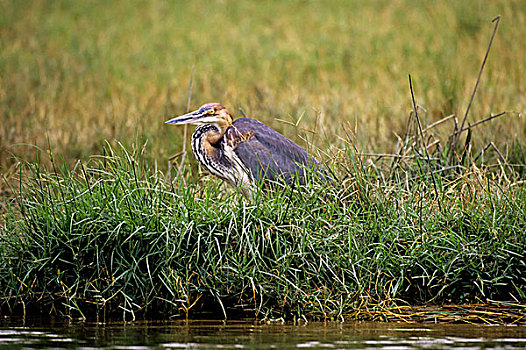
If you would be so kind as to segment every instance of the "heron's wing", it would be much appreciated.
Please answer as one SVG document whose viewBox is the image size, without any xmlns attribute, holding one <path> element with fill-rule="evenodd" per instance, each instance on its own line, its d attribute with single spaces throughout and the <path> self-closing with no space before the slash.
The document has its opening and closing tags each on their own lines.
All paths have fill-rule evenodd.
<svg viewBox="0 0 526 350">
<path fill-rule="evenodd" d="M 268 179 L 273 180 L 284 179 L 288 184 L 297 176 L 301 182 L 304 182 L 304 171 L 303 167 L 314 166 L 318 165 L 317 161 L 313 158 L 301 147 L 275 130 L 256 120 L 248 118 L 241 118 L 234 121 L 233 126 L 227 130 L 226 136 L 238 157 L 251 172 L 253 176 L 256 180 Z"/>
</svg>

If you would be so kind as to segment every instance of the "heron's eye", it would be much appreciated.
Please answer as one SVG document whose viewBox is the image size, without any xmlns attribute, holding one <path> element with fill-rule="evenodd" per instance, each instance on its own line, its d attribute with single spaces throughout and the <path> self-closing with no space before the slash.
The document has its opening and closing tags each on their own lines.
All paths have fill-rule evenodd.
<svg viewBox="0 0 526 350">
<path fill-rule="evenodd" d="M 214 108 L 210 108 L 207 112 L 207 114 L 213 115 L 214 113 L 215 115 L 215 111 Z"/>
</svg>

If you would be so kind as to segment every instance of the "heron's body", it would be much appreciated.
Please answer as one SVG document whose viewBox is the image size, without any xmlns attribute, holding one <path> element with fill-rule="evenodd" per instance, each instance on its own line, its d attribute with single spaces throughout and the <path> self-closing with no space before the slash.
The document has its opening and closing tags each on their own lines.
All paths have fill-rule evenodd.
<svg viewBox="0 0 526 350">
<path fill-rule="evenodd" d="M 306 167 L 319 168 L 319 163 L 301 147 L 273 129 L 254 119 L 248 118 L 241 118 L 233 121 L 231 116 L 222 105 L 215 103 L 210 103 L 203 106 L 199 110 L 171 119 L 166 123 L 181 124 L 193 123 L 198 125 L 192 136 L 192 150 L 195 157 L 208 171 L 224 180 L 232 186 L 241 188 L 246 192 L 252 191 L 254 183 L 265 180 L 292 182 L 296 180 L 304 184 Z"/>
</svg>

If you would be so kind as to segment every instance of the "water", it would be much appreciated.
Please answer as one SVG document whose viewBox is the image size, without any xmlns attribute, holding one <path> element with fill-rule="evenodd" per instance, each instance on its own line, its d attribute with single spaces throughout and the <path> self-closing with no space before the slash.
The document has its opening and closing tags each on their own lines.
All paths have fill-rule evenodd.
<svg viewBox="0 0 526 350">
<path fill-rule="evenodd" d="M 339 323 L 310 323 L 306 325 L 259 324 L 255 322 L 194 321 L 114 323 L 107 324 L 79 323 L 72 324 L 49 321 L 44 324 L 38 321 L 26 321 L 25 326 L 13 319 L 2 319 L 0 323 L 0 349 L 133 349 L 137 350 L 148 349 L 386 349 L 390 350 L 431 349 L 526 349 L 526 327 L 508 326 L 450 325 L 388 323 L 353 322 Z"/>
</svg>

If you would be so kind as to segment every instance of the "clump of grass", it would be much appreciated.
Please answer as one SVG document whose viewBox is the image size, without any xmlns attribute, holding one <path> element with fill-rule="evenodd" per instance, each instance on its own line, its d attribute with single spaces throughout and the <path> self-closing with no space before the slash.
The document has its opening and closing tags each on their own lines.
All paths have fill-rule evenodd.
<svg viewBox="0 0 526 350">
<path fill-rule="evenodd" d="M 86 164 L 80 162 L 71 169 L 52 159 L 53 169 L 44 170 L 36 163 L 21 164 L 17 197 L 8 205 L 1 235 L 0 283 L 2 310 L 15 310 L 23 304 L 46 312 L 86 318 L 120 315 L 124 318 L 186 316 L 209 312 L 218 317 L 254 316 L 259 318 L 316 319 L 366 318 L 390 307 L 411 304 L 465 303 L 496 300 L 522 303 L 526 301 L 526 265 L 523 252 L 526 248 L 526 192 L 523 185 L 505 186 L 492 182 L 483 172 L 467 171 L 453 179 L 435 174 L 440 199 L 436 196 L 427 174 L 400 172 L 385 183 L 375 165 L 361 162 L 351 146 L 332 169 L 338 180 L 333 187 L 313 179 L 308 185 L 260 190 L 252 201 L 235 192 L 226 194 L 216 181 L 185 185 L 180 178 L 172 183 L 146 159 L 144 149 L 129 152 L 124 148 L 108 148 L 105 156 L 93 158 Z"/>
</svg>

